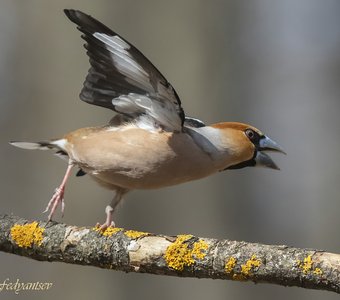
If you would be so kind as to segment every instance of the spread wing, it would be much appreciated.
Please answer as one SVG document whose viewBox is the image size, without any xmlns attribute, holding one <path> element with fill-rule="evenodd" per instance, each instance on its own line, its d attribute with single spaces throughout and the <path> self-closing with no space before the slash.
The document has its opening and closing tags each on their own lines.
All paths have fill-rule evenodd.
<svg viewBox="0 0 340 300">
<path fill-rule="evenodd" d="M 80 98 L 84 101 L 88 103 L 105 107 L 124 115 L 132 120 L 145 115 L 149 117 L 159 126 L 169 131 L 180 131 L 183 125 L 185 118 L 185 114 L 181 106 L 181 102 L 174 88 L 143 54 L 127 41 L 110 29 L 92 17 L 76 10 L 66 9 L 64 11 L 67 17 L 73 22 L 78 25 L 78 29 L 83 33 L 82 37 L 86 42 L 85 46 L 91 67 L 88 72 L 83 88 L 80 94 Z"/>
</svg>

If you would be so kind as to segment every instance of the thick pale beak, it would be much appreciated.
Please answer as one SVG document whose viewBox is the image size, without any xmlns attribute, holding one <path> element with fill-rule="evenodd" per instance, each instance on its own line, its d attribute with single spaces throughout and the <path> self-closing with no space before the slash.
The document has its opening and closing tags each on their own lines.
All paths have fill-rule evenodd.
<svg viewBox="0 0 340 300">
<path fill-rule="evenodd" d="M 261 166 L 278 170 L 280 170 L 280 169 L 271 158 L 268 154 L 264 153 L 264 151 L 279 152 L 285 154 L 287 154 L 286 153 L 280 145 L 268 137 L 266 136 L 260 140 L 258 149 L 257 154 L 255 158 L 256 164 L 256 166 Z"/>
<path fill-rule="evenodd" d="M 273 169 L 277 170 L 281 170 L 280 169 L 271 158 L 268 154 L 264 153 L 265 152 L 258 151 L 256 157 L 255 156 L 256 166 L 259 166 Z"/>
<path fill-rule="evenodd" d="M 278 152 L 282 153 L 286 155 L 286 153 L 280 145 L 276 142 L 269 138 L 270 137 L 265 136 L 265 137 L 260 139 L 259 144 L 259 146 L 258 150 L 263 151 L 267 151 Z"/>
</svg>

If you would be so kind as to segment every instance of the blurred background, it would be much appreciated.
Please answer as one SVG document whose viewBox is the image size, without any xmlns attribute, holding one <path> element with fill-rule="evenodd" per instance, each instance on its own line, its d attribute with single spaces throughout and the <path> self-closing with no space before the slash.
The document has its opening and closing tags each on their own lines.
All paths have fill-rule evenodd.
<svg viewBox="0 0 340 300">
<path fill-rule="evenodd" d="M 283 244 L 340 252 L 340 204 L 339 195 L 340 161 L 339 157 L 340 137 L 340 1 L 333 0 L 239 1 L 156 1 L 106 0 L 92 1 L 0 0 L 0 105 L 1 213 L 11 213 L 30 219 L 46 219 L 42 212 L 64 174 L 67 165 L 49 152 L 23 151 L 7 144 L 11 140 L 38 140 L 55 137 L 84 126 L 105 124 L 113 115 L 110 111 L 84 103 L 77 98 L 89 66 L 80 34 L 62 12 L 62 8 L 76 8 L 96 17 L 135 45 L 156 65 L 177 90 L 187 114 L 200 118 L 208 123 L 223 121 L 239 121 L 253 124 L 282 145 L 289 155 L 272 155 L 282 171 L 253 168 L 224 172 L 199 181 L 155 191 L 137 191 L 130 193 L 116 215 L 116 224 L 121 227 L 170 235 L 189 233 L 204 237 L 223 238 L 270 244 Z M 96 268 L 35 261 L 0 252 L 0 283 L 7 278 L 24 282 L 45 281 L 54 283 L 53 288 L 47 292 L 21 292 L 16 299 L 132 299 L 136 298 L 151 299 L 249 299 L 336 299 L 337 294 L 269 285 L 202 279 L 175 278 L 143 274 L 129 274 Z M 66 212 L 63 220 L 58 213 L 56 220 L 74 225 L 90 226 L 104 219 L 104 210 L 113 195 L 86 177 L 72 177 L 66 189 Z M 1 292 L 0 299 L 13 299 L 15 294 Z"/>
</svg>

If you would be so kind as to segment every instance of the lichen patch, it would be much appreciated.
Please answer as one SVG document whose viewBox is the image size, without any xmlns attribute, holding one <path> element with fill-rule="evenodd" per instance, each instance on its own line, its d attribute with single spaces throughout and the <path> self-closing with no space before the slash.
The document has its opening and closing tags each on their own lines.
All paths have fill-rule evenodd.
<svg viewBox="0 0 340 300">
<path fill-rule="evenodd" d="M 225 265 L 225 272 L 228 274 L 232 274 L 234 271 L 234 269 L 237 263 L 237 259 L 231 256 L 226 262 Z"/>
<path fill-rule="evenodd" d="M 250 259 L 247 260 L 244 264 L 238 265 L 237 264 L 237 260 L 236 258 L 232 256 L 227 259 L 225 263 L 225 268 L 224 266 L 225 273 L 231 276 L 233 280 L 237 280 L 241 281 L 246 280 L 255 274 L 253 273 L 256 272 L 261 265 L 262 264 L 261 260 L 257 258 L 255 254 L 253 254 Z"/>
<path fill-rule="evenodd" d="M 128 230 L 124 232 L 125 235 L 130 238 L 135 239 L 145 236 L 149 235 L 150 233 L 138 231 L 130 230 Z"/>
<path fill-rule="evenodd" d="M 11 236 L 13 240 L 19 247 L 23 247 L 26 248 L 31 247 L 35 244 L 39 246 L 42 244 L 44 228 L 40 227 L 39 228 L 38 222 L 34 221 L 34 222 L 22 225 L 16 224 L 12 226 L 11 231 Z"/>
<path fill-rule="evenodd" d="M 312 269 L 313 263 L 311 255 L 309 255 L 305 258 L 304 258 L 303 262 L 300 262 L 299 266 L 302 270 L 304 274 L 305 274 L 309 273 Z"/>
<path fill-rule="evenodd" d="M 178 235 L 176 240 L 172 244 L 167 247 L 164 257 L 166 262 L 169 267 L 173 269 L 179 271 L 183 271 L 184 267 L 193 265 L 195 263 L 195 259 L 200 260 L 206 256 L 209 246 L 207 242 L 201 239 L 200 239 L 192 244 L 189 243 L 189 240 L 194 236 L 186 234 L 187 235 Z"/>
<path fill-rule="evenodd" d="M 206 251 L 209 247 L 208 243 L 201 239 L 199 241 L 194 243 L 193 249 L 192 252 L 192 256 L 200 260 L 201 260 L 205 257 L 207 253 Z"/>
<path fill-rule="evenodd" d="M 303 273 L 307 275 L 308 274 L 312 273 L 315 275 L 322 275 L 323 273 L 321 269 L 317 267 L 315 267 L 315 263 L 312 259 L 312 257 L 313 256 L 309 255 L 308 256 L 304 258 L 303 262 L 299 260 L 297 262 L 298 267 L 301 269 Z"/>
<path fill-rule="evenodd" d="M 91 229 L 97 232 L 106 237 L 110 237 L 115 234 L 123 230 L 123 228 L 115 227 L 110 226 L 108 227 L 104 230 L 101 229 L 100 226 L 96 226 Z"/>
<path fill-rule="evenodd" d="M 315 268 L 315 271 L 314 269 L 313 274 L 318 275 L 319 275 L 319 276 L 323 274 L 322 270 L 319 268 Z"/>
<path fill-rule="evenodd" d="M 250 277 L 254 271 L 255 271 L 259 268 L 261 264 L 261 260 L 257 259 L 256 255 L 254 253 L 249 260 L 247 260 L 245 264 L 241 265 L 241 275 L 243 275 L 245 277 Z"/>
</svg>

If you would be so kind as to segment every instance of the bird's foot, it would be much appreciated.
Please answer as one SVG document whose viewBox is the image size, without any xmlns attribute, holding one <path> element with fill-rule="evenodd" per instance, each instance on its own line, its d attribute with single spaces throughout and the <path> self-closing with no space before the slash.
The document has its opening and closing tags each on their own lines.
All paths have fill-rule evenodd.
<svg viewBox="0 0 340 300">
<path fill-rule="evenodd" d="M 71 172 L 73 165 L 72 161 L 70 160 L 65 174 L 61 184 L 60 185 L 55 191 L 44 212 L 43 213 L 50 211 L 49 215 L 48 216 L 48 221 L 50 221 L 55 213 L 56 209 L 59 204 L 61 205 L 61 209 L 62 217 L 64 214 L 65 204 L 64 200 L 64 196 L 65 186 L 68 179 L 71 173 Z"/>
<path fill-rule="evenodd" d="M 49 222 L 52 218 L 59 204 L 61 205 L 61 209 L 62 217 L 64 214 L 65 205 L 64 198 L 64 193 L 65 187 L 63 186 L 59 186 L 55 191 L 44 212 L 42 213 L 50 212 L 48 216 L 48 220 Z"/>
<path fill-rule="evenodd" d="M 104 224 L 100 224 L 98 223 L 97 222 L 96 227 L 99 227 L 101 231 L 105 231 L 108 227 L 115 227 L 115 224 L 113 220 L 113 208 L 109 205 L 108 205 L 105 210 L 106 214 L 106 220 Z"/>
<path fill-rule="evenodd" d="M 116 227 L 114 221 L 111 221 L 111 223 L 106 223 L 106 222 L 103 224 L 97 223 L 95 227 L 98 228 L 99 228 L 100 231 L 104 231 L 109 227 Z"/>
</svg>

